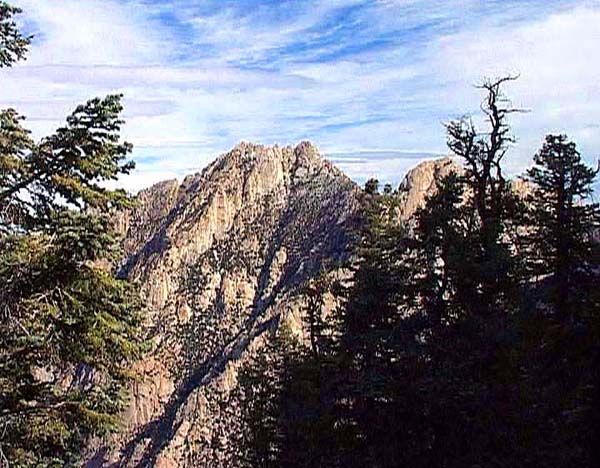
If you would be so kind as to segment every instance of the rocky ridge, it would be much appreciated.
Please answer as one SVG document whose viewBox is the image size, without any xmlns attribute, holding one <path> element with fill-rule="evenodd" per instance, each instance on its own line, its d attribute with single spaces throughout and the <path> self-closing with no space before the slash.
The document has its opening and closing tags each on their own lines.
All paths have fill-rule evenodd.
<svg viewBox="0 0 600 468">
<path fill-rule="evenodd" d="M 148 305 L 147 326 L 154 346 L 149 356 L 135 366 L 136 379 L 132 389 L 133 398 L 124 418 L 124 427 L 119 435 L 96 443 L 88 466 L 198 466 L 198 460 L 213 460 L 211 466 L 226 465 L 215 445 L 226 444 L 232 416 L 219 405 L 235 385 L 237 369 L 248 349 L 258 348 L 266 333 L 284 319 L 298 335 L 304 333 L 300 324 L 303 305 L 301 286 L 328 265 L 341 263 L 348 255 L 349 234 L 358 212 L 359 188 L 331 164 L 322 159 L 313 145 L 302 143 L 296 147 L 269 147 L 243 143 L 215 161 L 201 173 L 186 177 L 180 185 L 175 181 L 163 182 L 139 194 L 139 206 L 120 217 L 118 224 L 125 237 L 124 246 L 127 257 L 121 274 L 141 282 Z"/>
<path fill-rule="evenodd" d="M 294 148 L 242 143 L 197 174 L 186 177 L 181 184 L 174 180 L 160 183 L 138 194 L 138 206 L 118 218 L 118 225 L 123 234 L 126 257 L 120 274 L 141 282 L 148 307 L 146 322 L 152 345 L 151 353 L 136 365 L 131 404 L 124 415 L 121 433 L 93 443 L 87 466 L 235 466 L 228 449 L 236 428 L 236 409 L 240 403 L 234 397 L 238 369 L 250 354 L 260 352 L 271 331 L 284 321 L 303 340 L 302 316 L 306 300 L 301 287 L 325 269 L 332 275 L 345 274 L 339 267 L 347 259 L 360 209 L 360 189 L 320 155 L 315 147 L 305 141 Z M 426 194 L 435 189 L 435 180 L 460 167 L 447 158 L 436 161 L 426 161 L 410 171 L 401 187 L 401 219 L 407 219 L 421 205 Z M 335 300 L 328 300 L 328 307 L 334 307 Z"/>
</svg>

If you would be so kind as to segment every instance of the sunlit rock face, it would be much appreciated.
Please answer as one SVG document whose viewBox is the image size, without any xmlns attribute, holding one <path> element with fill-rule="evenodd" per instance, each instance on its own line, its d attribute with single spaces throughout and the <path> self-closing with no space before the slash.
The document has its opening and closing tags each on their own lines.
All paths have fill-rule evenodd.
<svg viewBox="0 0 600 468">
<path fill-rule="evenodd" d="M 177 181 L 162 182 L 140 193 L 137 207 L 119 217 L 118 226 L 123 233 L 126 256 L 120 274 L 141 283 L 147 304 L 147 326 L 153 350 L 133 368 L 137 377 L 131 388 L 132 400 L 123 417 L 123 427 L 120 433 L 107 439 L 94 441 L 89 466 L 232 466 L 228 459 L 230 435 L 236 429 L 239 403 L 229 396 L 236 385 L 237 370 L 249 352 L 259 352 L 268 332 L 285 320 L 301 338 L 304 302 L 302 286 L 326 267 L 331 270 L 348 258 L 353 229 L 359 213 L 360 190 L 352 181 L 320 156 L 318 150 L 309 143 L 302 143 L 295 147 L 271 147 L 242 143 L 215 161 L 201 173 L 186 177 L 180 185 Z"/>
<path fill-rule="evenodd" d="M 398 211 L 399 218 L 402 222 L 406 222 L 410 220 L 419 208 L 422 208 L 425 204 L 426 198 L 436 193 L 438 183 L 452 173 L 462 176 L 466 174 L 464 167 L 451 157 L 446 156 L 438 159 L 423 161 L 409 171 L 399 186 L 398 193 L 400 200 Z M 516 178 L 508 181 L 508 185 L 513 194 L 524 200 L 531 192 L 531 183 L 520 178 Z M 464 194 L 468 198 L 471 192 L 468 188 Z"/>
<path fill-rule="evenodd" d="M 460 175 L 464 171 L 463 167 L 454 160 L 449 157 L 445 157 L 440 159 L 424 161 L 409 171 L 400 185 L 399 190 L 399 196 L 401 200 L 399 207 L 399 216 L 402 221 L 406 221 L 412 217 L 416 211 L 424 205 L 426 197 L 435 193 L 437 189 L 437 183 L 450 174 L 454 172 Z"/>
</svg>

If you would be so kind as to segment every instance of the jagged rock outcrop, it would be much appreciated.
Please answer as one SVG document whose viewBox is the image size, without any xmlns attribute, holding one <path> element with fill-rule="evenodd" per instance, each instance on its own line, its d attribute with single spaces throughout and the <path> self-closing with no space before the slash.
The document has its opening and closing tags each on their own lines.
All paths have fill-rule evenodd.
<svg viewBox="0 0 600 468">
<path fill-rule="evenodd" d="M 418 209 L 424 206 L 425 202 L 427 196 L 435 194 L 437 187 L 437 183 L 453 172 L 459 175 L 464 175 L 465 171 L 464 167 L 451 157 L 447 156 L 437 159 L 423 161 L 409 171 L 399 186 L 398 193 L 400 200 L 398 207 L 398 218 L 403 222 L 408 222 Z M 509 180 L 509 187 L 517 197 L 524 199 L 531 192 L 531 186 L 529 182 L 519 178 Z"/>
<path fill-rule="evenodd" d="M 400 185 L 399 190 L 399 194 L 400 200 L 398 216 L 403 221 L 410 219 L 415 212 L 424 205 L 426 196 L 435 193 L 436 189 L 436 183 L 441 180 L 452 172 L 462 174 L 464 170 L 462 166 L 454 160 L 448 157 L 438 159 L 423 161 L 409 171 Z"/>
<path fill-rule="evenodd" d="M 243 143 L 215 161 L 201 173 L 186 177 L 180 185 L 175 181 L 164 182 L 140 193 L 138 206 L 118 219 L 118 225 L 125 236 L 124 246 L 127 256 L 120 273 L 141 282 L 147 303 L 147 325 L 152 344 L 150 355 L 136 365 L 131 404 L 123 417 L 123 428 L 120 433 L 105 440 L 95 440 L 88 466 L 230 466 L 231 461 L 223 459 L 231 432 L 235 431 L 236 403 L 228 397 L 236 382 L 237 370 L 250 350 L 259 349 L 267 331 L 282 321 L 288 321 L 295 333 L 302 335 L 301 318 L 304 301 L 301 287 L 326 266 L 339 264 L 347 257 L 351 231 L 359 210 L 359 190 L 353 182 L 319 155 L 317 150 L 308 143 L 282 148 Z"/>
<path fill-rule="evenodd" d="M 158 183 L 151 187 L 140 192 L 136 198 L 137 205 L 136 209 L 121 213 L 117 221 L 117 228 L 124 237 L 123 245 L 125 258 L 130 258 L 152 239 L 157 232 L 157 228 L 164 222 L 175 204 L 180 188 L 177 180 L 169 180 Z"/>
</svg>

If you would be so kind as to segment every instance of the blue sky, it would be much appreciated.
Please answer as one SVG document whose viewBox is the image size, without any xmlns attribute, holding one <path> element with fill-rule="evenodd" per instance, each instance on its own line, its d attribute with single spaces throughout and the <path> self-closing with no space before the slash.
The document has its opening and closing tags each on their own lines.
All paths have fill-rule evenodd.
<svg viewBox="0 0 600 468">
<path fill-rule="evenodd" d="M 521 78 L 506 89 L 515 105 L 531 111 L 513 118 L 517 143 L 507 160 L 508 169 L 515 174 L 526 168 L 547 132 L 567 132 L 577 143 L 590 163 L 600 154 L 600 25 L 600 0 L 326 0 L 205 0 L 12 0 L 24 9 L 23 27 L 36 35 L 28 61 L 1 72 L 0 107 L 13 106 L 29 117 L 29 125 L 38 137 L 53 130 L 76 104 L 94 96 L 114 92 L 124 92 L 127 124 L 123 133 L 134 145 L 138 171 L 120 183 L 132 190 L 198 170 L 242 140 L 284 145 L 307 139 L 313 141 L 323 153 L 359 182 L 372 175 L 395 184 L 417 160 L 447 153 L 442 123 L 464 114 L 477 113 L 481 96 L 474 86 L 484 78 L 519 72 Z"/>
</svg>

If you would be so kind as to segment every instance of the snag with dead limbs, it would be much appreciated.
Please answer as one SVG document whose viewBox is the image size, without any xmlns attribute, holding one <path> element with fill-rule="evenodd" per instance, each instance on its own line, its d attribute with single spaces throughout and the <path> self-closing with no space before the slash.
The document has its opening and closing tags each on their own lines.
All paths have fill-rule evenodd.
<svg viewBox="0 0 600 468">
<path fill-rule="evenodd" d="M 493 80 L 486 80 L 476 88 L 486 91 L 486 95 L 480 107 L 485 117 L 486 130 L 480 131 L 469 116 L 464 116 L 457 120 L 452 121 L 445 126 L 448 134 L 448 145 L 451 151 L 462 159 L 466 167 L 466 181 L 473 192 L 475 205 L 483 226 L 494 220 L 498 220 L 501 216 L 503 192 L 506 188 L 506 180 L 502 173 L 501 162 L 516 139 L 512 134 L 508 119 L 509 114 L 527 112 L 523 109 L 514 108 L 502 89 L 503 84 L 516 80 L 519 76 L 507 76 Z"/>
<path fill-rule="evenodd" d="M 498 278 L 503 277 L 505 272 L 510 270 L 510 254 L 504 244 L 503 239 L 506 228 L 518 208 L 518 204 L 502 171 L 502 161 L 516 140 L 512 132 L 508 119 L 511 114 L 525 112 L 525 110 L 513 107 L 503 90 L 504 85 L 516 80 L 519 76 L 506 76 L 494 80 L 488 79 L 477 87 L 486 93 L 480 107 L 483 114 L 483 129 L 479 129 L 469 115 L 446 124 L 448 148 L 460 158 L 465 166 L 465 173 L 462 179 L 478 219 L 479 227 L 476 241 L 479 246 L 478 264 L 482 274 L 482 281 L 478 288 L 481 293 L 481 309 L 487 309 L 491 299 L 499 290 Z"/>
</svg>

